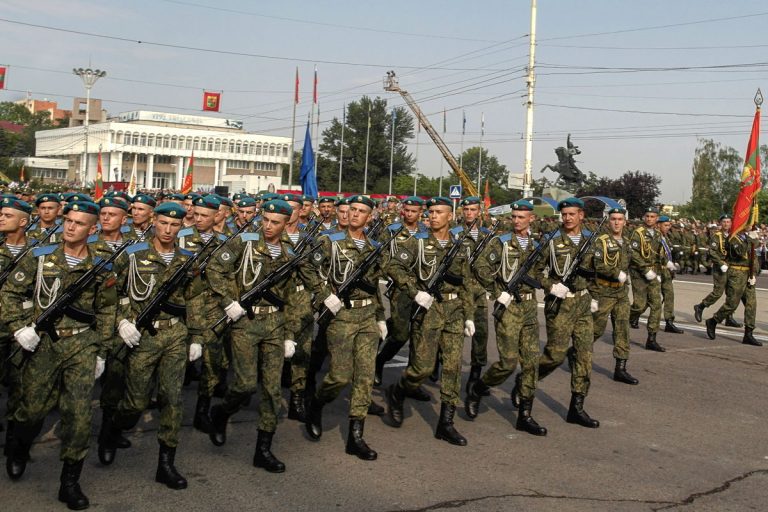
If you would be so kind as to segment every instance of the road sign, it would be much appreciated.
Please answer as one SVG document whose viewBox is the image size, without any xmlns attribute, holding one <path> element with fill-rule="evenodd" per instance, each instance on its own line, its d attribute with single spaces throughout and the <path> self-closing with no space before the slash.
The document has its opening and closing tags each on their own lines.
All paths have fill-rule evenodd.
<svg viewBox="0 0 768 512">
<path fill-rule="evenodd" d="M 452 199 L 460 199 L 462 196 L 462 186 L 460 185 L 450 185 L 450 189 L 449 196 Z"/>
</svg>

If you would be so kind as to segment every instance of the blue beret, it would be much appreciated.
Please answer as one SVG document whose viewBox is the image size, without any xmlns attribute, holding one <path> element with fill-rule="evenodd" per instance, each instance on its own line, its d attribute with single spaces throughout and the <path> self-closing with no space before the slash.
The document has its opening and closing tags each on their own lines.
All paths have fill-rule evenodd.
<svg viewBox="0 0 768 512">
<path fill-rule="evenodd" d="M 304 202 L 314 202 L 315 198 L 314 198 L 311 196 L 304 194 L 302 195 L 301 196 L 301 201 Z"/>
<path fill-rule="evenodd" d="M 196 199 L 200 197 L 200 195 L 195 193 L 189 193 L 184 196 L 184 200 L 190 200 L 194 202 Z"/>
<path fill-rule="evenodd" d="M 719 221 L 722 221 L 726 219 L 732 219 L 731 215 L 729 214 L 723 214 L 719 217 Z"/>
<path fill-rule="evenodd" d="M 45 194 L 38 195 L 35 201 L 35 205 L 38 206 L 43 203 L 48 202 L 54 202 L 58 203 L 60 200 L 59 195 L 55 193 L 43 193 Z"/>
<path fill-rule="evenodd" d="M 349 205 L 348 198 L 344 197 L 346 198 L 340 198 L 334 202 L 335 206 L 338 207 L 344 205 Z"/>
<path fill-rule="evenodd" d="M 173 193 L 165 196 L 165 199 L 169 200 L 178 201 L 184 201 L 186 198 L 186 196 L 182 194 L 178 193 Z"/>
<path fill-rule="evenodd" d="M 557 206 L 557 210 L 560 211 L 564 208 L 572 207 L 576 207 L 582 209 L 584 208 L 584 203 L 582 200 L 575 197 L 570 197 L 559 202 Z"/>
<path fill-rule="evenodd" d="M 219 195 L 215 195 L 219 200 L 221 205 L 229 206 L 230 207 L 234 206 L 234 204 L 231 199 L 227 198 L 229 197 Z"/>
<path fill-rule="evenodd" d="M 666 215 L 662 215 L 658 218 L 658 222 L 662 223 L 665 222 L 669 222 L 672 220 Z"/>
<path fill-rule="evenodd" d="M 59 201 L 63 201 L 68 202 L 70 197 L 71 197 L 76 194 L 69 192 L 65 192 L 67 193 L 60 193 L 59 196 Z"/>
<path fill-rule="evenodd" d="M 145 204 L 154 208 L 157 204 L 155 199 L 151 196 L 147 194 L 137 194 L 133 199 L 133 203 L 140 203 Z"/>
<path fill-rule="evenodd" d="M 91 201 L 74 201 L 68 203 L 64 208 L 64 213 L 65 215 L 71 211 L 81 212 L 90 214 L 98 216 L 100 212 L 99 206 Z"/>
<path fill-rule="evenodd" d="M 170 202 L 165 202 L 154 209 L 155 215 L 161 215 L 173 218 L 181 219 L 185 217 L 187 213 L 186 208 L 176 203 Z"/>
<path fill-rule="evenodd" d="M 123 191 L 115 191 L 108 194 L 107 195 L 108 197 L 112 197 L 121 199 L 130 204 L 132 201 L 130 196 L 127 192 Z"/>
<path fill-rule="evenodd" d="M 244 196 L 246 197 L 242 197 L 239 201 L 238 206 L 242 208 L 249 207 L 255 207 L 256 205 L 256 200 L 253 198 L 249 196 Z"/>
<path fill-rule="evenodd" d="M 619 214 L 626 215 L 626 211 L 624 208 L 616 207 L 617 208 L 612 208 L 608 210 L 608 215 L 615 214 Z"/>
<path fill-rule="evenodd" d="M 653 213 L 658 215 L 659 213 L 659 209 L 653 206 L 650 206 L 645 209 L 644 213 Z"/>
<path fill-rule="evenodd" d="M 212 195 L 198 197 L 192 204 L 197 207 L 202 207 L 214 210 L 218 210 L 221 204 L 220 200 L 216 195 Z"/>
<path fill-rule="evenodd" d="M 348 198 L 348 202 L 350 205 L 354 203 L 359 203 L 367 206 L 372 209 L 375 209 L 376 203 L 370 197 L 362 195 L 356 195 Z"/>
<path fill-rule="evenodd" d="M 4 197 L 1 204 L 3 208 L 11 208 L 16 209 L 24 213 L 29 214 L 32 212 L 32 206 L 23 200 L 17 199 L 14 197 Z"/>
<path fill-rule="evenodd" d="M 330 196 L 326 196 L 324 197 L 323 197 L 318 200 L 318 204 L 329 203 L 334 203 L 336 202 L 336 198 Z"/>
<path fill-rule="evenodd" d="M 262 208 L 262 213 L 275 213 L 290 216 L 293 214 L 293 208 L 287 201 L 279 199 L 274 199 L 265 203 Z"/>
<path fill-rule="evenodd" d="M 522 199 L 515 202 L 511 204 L 512 210 L 519 211 L 533 211 L 534 207 L 533 203 L 527 200 Z"/>
<path fill-rule="evenodd" d="M 272 192 L 267 192 L 261 195 L 261 199 L 264 201 L 268 201 L 279 198 L 281 196 L 276 193 Z M 302 202 L 299 200 L 297 200 L 297 202 Z"/>
<path fill-rule="evenodd" d="M 470 196 L 463 199 L 460 204 L 462 206 L 466 206 L 471 205 L 480 204 L 481 200 L 479 197 L 475 196 Z"/>
<path fill-rule="evenodd" d="M 130 206 L 127 202 L 117 197 L 105 197 L 100 200 L 98 204 L 100 208 L 110 207 L 117 208 L 121 209 L 127 212 Z"/>
<path fill-rule="evenodd" d="M 273 198 L 268 199 L 265 197 L 267 201 L 279 198 L 284 201 L 295 202 L 301 204 L 303 201 L 303 196 L 298 194 L 290 193 L 286 193 Z"/>
<path fill-rule="evenodd" d="M 440 205 L 449 206 L 453 206 L 453 200 L 447 197 L 443 196 L 435 196 L 430 199 L 426 202 L 428 207 Z"/>
<path fill-rule="evenodd" d="M 93 200 L 89 195 L 85 194 L 76 193 L 71 195 L 67 198 L 67 202 L 89 202 L 93 203 Z"/>
<path fill-rule="evenodd" d="M 406 198 L 403 202 L 404 205 L 423 206 L 425 202 L 423 199 L 417 196 L 411 196 Z"/>
</svg>

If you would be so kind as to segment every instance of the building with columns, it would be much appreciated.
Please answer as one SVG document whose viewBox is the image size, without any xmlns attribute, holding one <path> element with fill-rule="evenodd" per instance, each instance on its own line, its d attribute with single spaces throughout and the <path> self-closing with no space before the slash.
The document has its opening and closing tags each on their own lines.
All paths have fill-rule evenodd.
<svg viewBox="0 0 768 512">
<path fill-rule="evenodd" d="M 230 192 L 266 190 L 271 183 L 276 189 L 281 187 L 282 165 L 289 165 L 291 139 L 286 137 L 268 136 L 245 132 L 241 121 L 210 117 L 146 111 L 124 112 L 103 122 L 90 124 L 87 128 L 88 144 L 87 165 L 83 165 L 86 130 L 83 126 L 37 131 L 36 136 L 36 156 L 68 159 L 70 163 L 67 177 L 69 181 L 94 182 L 96 175 L 98 154 L 101 150 L 104 181 L 129 181 L 135 163 L 137 171 L 137 182 L 140 189 L 179 189 L 191 157 L 194 151 L 194 189 L 227 186 Z M 81 168 L 88 171 L 81 177 Z"/>
</svg>

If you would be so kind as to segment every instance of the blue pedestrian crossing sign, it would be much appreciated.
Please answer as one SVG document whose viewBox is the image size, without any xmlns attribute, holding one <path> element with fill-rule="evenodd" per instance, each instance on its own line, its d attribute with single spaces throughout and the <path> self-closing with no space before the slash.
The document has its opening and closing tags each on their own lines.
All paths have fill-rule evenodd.
<svg viewBox="0 0 768 512">
<path fill-rule="evenodd" d="M 459 183 L 459 185 L 450 185 L 449 196 L 452 199 L 461 199 L 462 195 L 462 187 Z"/>
</svg>

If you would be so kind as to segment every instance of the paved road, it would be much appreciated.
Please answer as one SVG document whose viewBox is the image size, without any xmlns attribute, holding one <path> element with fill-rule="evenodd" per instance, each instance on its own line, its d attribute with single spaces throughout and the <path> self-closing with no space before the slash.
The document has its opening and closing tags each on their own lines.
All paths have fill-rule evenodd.
<svg viewBox="0 0 768 512">
<path fill-rule="evenodd" d="M 511 382 L 493 391 L 473 423 L 461 413 L 456 426 L 469 439 L 468 447 L 453 447 L 432 437 L 440 404 L 407 402 L 405 425 L 398 431 L 379 418 L 368 419 L 365 438 L 380 454 L 377 462 L 364 462 L 343 454 L 347 405 L 346 395 L 326 408 L 325 434 L 319 443 L 309 441 L 298 423 L 284 419 L 278 428 L 274 451 L 289 467 L 283 475 L 272 475 L 251 466 L 256 434 L 255 403 L 234 418 L 227 445 L 218 449 L 190 426 L 195 392 L 189 387 L 185 397 L 187 411 L 177 463 L 191 483 L 186 491 L 172 491 L 154 482 L 157 419 L 149 412 L 130 435 L 134 448 L 119 452 L 114 466 L 101 468 L 92 447 L 81 481 L 94 510 L 114 511 L 165 510 L 418 511 L 595 510 L 604 511 L 709 510 L 764 510 L 768 483 L 768 433 L 765 392 L 768 384 L 768 346 L 759 348 L 740 345 L 741 332 L 723 327 L 716 341 L 708 341 L 701 325 L 693 325 L 692 306 L 710 290 L 708 276 L 681 276 L 676 285 L 678 322 L 686 331 L 684 335 L 659 334 L 659 341 L 669 349 L 664 355 L 643 350 L 644 330 L 634 331 L 629 369 L 642 382 L 634 388 L 613 382 L 611 349 L 607 336 L 595 344 L 593 379 L 586 409 L 602 423 L 600 429 L 590 430 L 564 423 L 569 397 L 567 371 L 558 371 L 541 383 L 534 407 L 535 418 L 550 430 L 545 439 L 516 432 L 508 398 Z M 0 476 L 0 502 L 3 510 L 64 510 L 56 500 L 59 468 L 56 417 L 51 417 L 40 442 L 33 447 L 33 459 L 23 480 L 13 483 Z M 768 277 L 758 282 L 758 338 L 767 342 Z M 385 373 L 385 381 L 392 382 L 401 370 L 402 356 Z M 437 397 L 437 388 L 430 383 L 426 388 Z M 383 397 L 377 389 L 375 400 L 383 404 Z"/>
</svg>

